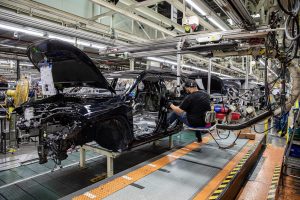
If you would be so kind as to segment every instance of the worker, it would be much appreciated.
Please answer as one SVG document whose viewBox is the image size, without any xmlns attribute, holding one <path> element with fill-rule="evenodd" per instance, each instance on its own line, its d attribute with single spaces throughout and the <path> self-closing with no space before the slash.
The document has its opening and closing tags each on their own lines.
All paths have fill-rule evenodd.
<svg viewBox="0 0 300 200">
<path fill-rule="evenodd" d="M 205 114 L 206 112 L 211 110 L 210 99 L 210 97 L 208 93 L 207 93 L 203 90 L 199 90 L 195 81 L 191 80 L 187 80 L 184 85 L 185 90 L 188 94 L 179 106 L 174 105 L 172 102 L 168 102 L 168 107 L 172 109 L 173 112 L 170 113 L 167 120 L 169 125 L 173 123 L 177 120 L 181 121 L 181 122 L 190 127 L 195 127 L 193 128 L 201 127 L 205 127 Z M 202 142 L 201 132 L 197 131 L 196 130 L 196 135 L 198 142 Z"/>
</svg>

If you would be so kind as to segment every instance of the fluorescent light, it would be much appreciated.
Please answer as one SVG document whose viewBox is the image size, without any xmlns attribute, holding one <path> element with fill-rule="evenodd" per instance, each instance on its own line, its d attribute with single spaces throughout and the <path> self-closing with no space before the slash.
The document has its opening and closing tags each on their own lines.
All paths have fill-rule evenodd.
<svg viewBox="0 0 300 200">
<path fill-rule="evenodd" d="M 155 61 L 157 62 L 166 63 L 174 65 L 178 66 L 177 65 L 177 63 L 173 61 L 167 59 L 152 57 L 147 57 L 147 60 Z M 206 72 L 208 72 L 208 70 L 202 69 L 191 65 L 183 64 L 182 67 L 183 67 L 196 70 Z M 212 74 L 214 74 L 225 77 L 232 78 L 234 77 L 227 75 L 211 71 Z"/>
<path fill-rule="evenodd" d="M 252 81 L 248 83 L 252 83 L 255 84 L 259 84 L 263 85 L 265 83 L 261 82 Z"/>
<path fill-rule="evenodd" d="M 259 59 L 259 62 L 263 65 L 265 66 L 265 64 L 263 60 L 261 59 Z"/>
<path fill-rule="evenodd" d="M 20 66 L 32 66 L 33 67 L 35 65 L 28 63 L 20 63 Z"/>
<path fill-rule="evenodd" d="M 186 2 L 190 5 L 202 15 L 203 15 L 207 17 L 207 19 L 211 22 L 216 26 L 222 30 L 225 31 L 228 29 L 226 28 L 225 28 L 212 17 L 210 16 L 206 16 L 208 14 L 203 10 L 195 3 L 191 0 L 186 0 Z"/>
<path fill-rule="evenodd" d="M 224 31 L 228 30 L 221 25 L 214 19 L 211 17 L 207 17 L 209 21 L 210 21 L 219 28 Z"/>
<path fill-rule="evenodd" d="M 250 15 L 254 18 L 259 18 L 260 16 L 260 14 L 256 13 L 258 14 Z"/>
<path fill-rule="evenodd" d="M 91 47 L 98 49 L 105 49 L 106 47 L 106 46 L 98 44 L 91 44 Z"/>
<path fill-rule="evenodd" d="M 44 35 L 44 33 L 31 30 L 27 30 L 27 29 L 15 27 L 8 25 L 0 24 L 0 28 L 7 30 L 18 32 L 23 33 L 30 35 L 39 37 L 43 37 Z"/>
<path fill-rule="evenodd" d="M 90 47 L 92 45 L 90 43 L 82 41 L 77 41 L 77 44 L 80 45 Z"/>
<path fill-rule="evenodd" d="M 75 39 L 68 38 L 60 36 L 52 35 L 47 36 L 52 39 L 56 39 L 60 40 L 74 44 L 75 43 Z"/>
<path fill-rule="evenodd" d="M 229 18 L 229 19 L 226 20 L 230 23 L 230 25 L 234 25 L 234 24 L 233 20 Z"/>
<path fill-rule="evenodd" d="M 0 44 L 0 46 L 9 47 L 10 48 L 14 48 L 26 50 L 28 48 L 18 46 L 8 45 L 4 44 Z"/>
<path fill-rule="evenodd" d="M 202 15 L 206 15 L 206 12 L 203 10 L 196 4 L 191 0 L 186 0 L 186 2 L 190 5 Z"/>
<path fill-rule="evenodd" d="M 84 41 L 79 41 L 81 40 L 77 41 L 77 44 L 84 46 L 93 48 L 98 49 L 102 49 L 106 48 L 106 46 L 99 44 L 95 44 Z"/>
<path fill-rule="evenodd" d="M 278 76 L 273 70 L 268 67 L 267 67 L 269 71 L 275 75 L 277 78 Z"/>
<path fill-rule="evenodd" d="M 147 60 L 150 60 L 158 62 L 172 64 L 173 65 L 177 65 L 177 63 L 176 62 L 165 59 L 153 57 L 147 57 Z"/>
<path fill-rule="evenodd" d="M 183 67 L 196 70 L 206 72 L 208 72 L 208 70 L 202 69 L 194 66 L 183 64 L 182 67 Z"/>
</svg>

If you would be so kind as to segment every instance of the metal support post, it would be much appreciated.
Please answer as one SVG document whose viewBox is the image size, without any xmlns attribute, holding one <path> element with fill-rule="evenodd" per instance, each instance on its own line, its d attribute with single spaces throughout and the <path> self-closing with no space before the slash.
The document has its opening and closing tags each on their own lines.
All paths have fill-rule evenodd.
<svg viewBox="0 0 300 200">
<path fill-rule="evenodd" d="M 173 135 L 169 136 L 169 147 L 171 150 L 174 146 L 173 137 L 171 136 Z"/>
<path fill-rule="evenodd" d="M 242 58 L 242 68 L 244 71 L 245 67 L 245 61 L 243 56 Z"/>
<path fill-rule="evenodd" d="M 208 75 L 207 90 L 207 92 L 210 96 L 211 90 L 211 74 L 212 62 L 212 58 L 209 59 Z"/>
<path fill-rule="evenodd" d="M 245 90 L 249 89 L 249 65 L 250 63 L 248 61 L 248 57 L 246 57 L 246 65 L 245 63 L 246 67 L 246 71 L 245 84 Z"/>
<path fill-rule="evenodd" d="M 9 122 L 9 144 L 10 148 L 16 148 L 17 146 L 17 142 L 16 137 L 17 139 L 16 130 L 16 115 L 17 115 L 15 111 L 11 113 L 10 121 Z"/>
<path fill-rule="evenodd" d="M 135 67 L 135 60 L 136 59 L 132 58 L 130 60 L 130 70 L 133 71 Z"/>
<path fill-rule="evenodd" d="M 6 116 L 0 116 L 0 152 L 4 154 L 6 154 L 6 132 L 5 128 L 6 120 Z"/>
<path fill-rule="evenodd" d="M 20 80 L 20 60 L 17 60 L 16 66 L 17 68 L 17 81 Z"/>
<path fill-rule="evenodd" d="M 178 50 L 177 55 L 177 87 L 176 94 L 179 98 L 180 94 L 180 91 L 179 90 L 181 83 L 181 78 L 180 80 L 181 72 L 182 57 L 180 53 L 180 52 L 182 48 L 184 41 L 184 39 L 183 39 L 177 43 L 177 52 Z"/>
<path fill-rule="evenodd" d="M 103 148 L 98 145 L 95 143 L 93 144 L 87 144 L 83 145 L 80 149 L 80 167 L 85 167 L 85 151 L 87 150 L 92 151 L 101 155 L 103 155 L 107 157 L 107 177 L 109 177 L 113 176 L 114 172 L 113 166 L 113 162 L 114 158 L 115 158 L 120 155 L 120 153 L 111 151 Z"/>
<path fill-rule="evenodd" d="M 150 69 L 151 63 L 151 61 L 147 60 L 146 67 L 147 70 Z"/>
<path fill-rule="evenodd" d="M 131 27 L 131 32 L 134 33 L 134 20 L 132 20 Z"/>
<path fill-rule="evenodd" d="M 114 175 L 114 170 L 113 161 L 113 157 L 109 156 L 107 156 L 107 177 L 110 177 Z"/>
<path fill-rule="evenodd" d="M 183 13 L 182 21 L 182 25 L 184 25 L 186 22 L 186 4 L 185 0 L 183 0 L 183 9 L 182 13 Z"/>
<path fill-rule="evenodd" d="M 274 119 L 274 117 L 272 117 L 270 118 L 271 122 L 270 127 L 271 127 L 270 131 L 270 135 L 273 135 Z"/>
<path fill-rule="evenodd" d="M 86 153 L 86 150 L 82 147 L 80 147 L 80 166 L 81 168 L 85 168 Z"/>
</svg>

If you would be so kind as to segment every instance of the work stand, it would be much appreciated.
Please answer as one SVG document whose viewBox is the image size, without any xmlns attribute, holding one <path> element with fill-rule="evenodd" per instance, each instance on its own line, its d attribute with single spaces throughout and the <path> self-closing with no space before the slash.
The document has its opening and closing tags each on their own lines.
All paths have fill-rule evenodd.
<svg viewBox="0 0 300 200">
<path fill-rule="evenodd" d="M 89 150 L 102 155 L 106 156 L 107 160 L 107 177 L 110 177 L 114 175 L 114 162 L 113 164 L 114 159 L 120 155 L 121 153 L 108 150 L 101 147 L 95 143 L 91 144 L 86 144 L 81 147 L 80 148 L 80 167 L 83 168 L 85 167 L 86 159 L 86 150 Z"/>
<path fill-rule="evenodd" d="M 110 151 L 110 150 L 100 147 L 99 145 L 95 143 L 90 143 L 92 144 L 86 144 L 81 147 L 80 148 L 80 166 L 81 168 L 85 168 L 86 160 L 86 150 L 87 150 L 106 156 L 107 162 L 107 177 L 110 177 L 114 175 L 114 159 L 121 155 L 121 153 L 119 152 Z M 170 150 L 171 149 L 174 147 L 173 136 L 171 136 L 173 135 L 169 136 L 169 142 L 168 140 L 169 146 Z M 153 142 L 155 146 L 156 145 L 157 145 L 157 140 Z"/>
</svg>

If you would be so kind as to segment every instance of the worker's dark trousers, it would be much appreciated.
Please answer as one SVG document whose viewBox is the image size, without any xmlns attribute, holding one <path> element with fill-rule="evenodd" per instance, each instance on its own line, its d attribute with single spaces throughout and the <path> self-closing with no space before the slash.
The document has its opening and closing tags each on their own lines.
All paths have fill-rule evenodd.
<svg viewBox="0 0 300 200">
<path fill-rule="evenodd" d="M 174 112 L 171 112 L 168 116 L 167 120 L 169 125 L 171 124 L 177 119 L 186 125 L 190 127 L 191 127 L 188 122 L 187 117 L 185 112 L 181 114 L 180 115 Z M 199 131 L 195 131 L 195 135 L 196 135 L 198 141 L 202 141 L 202 139 L 201 132 Z"/>
<path fill-rule="evenodd" d="M 202 141 L 202 135 L 200 131 L 195 131 L 195 134 L 198 140 L 198 141 Z"/>
<path fill-rule="evenodd" d="M 176 112 L 173 112 L 169 113 L 169 114 L 167 118 L 167 121 L 169 125 L 171 124 L 177 119 L 183 123 L 188 126 L 190 126 L 187 120 L 186 112 L 180 114 L 174 113 Z"/>
</svg>

